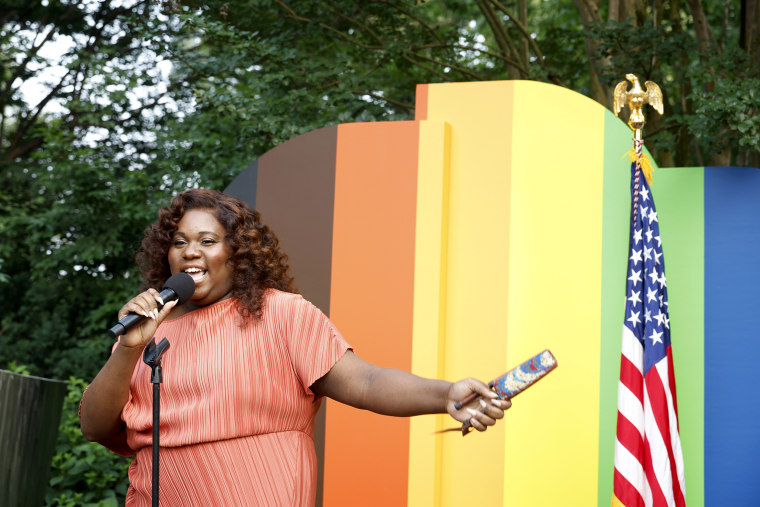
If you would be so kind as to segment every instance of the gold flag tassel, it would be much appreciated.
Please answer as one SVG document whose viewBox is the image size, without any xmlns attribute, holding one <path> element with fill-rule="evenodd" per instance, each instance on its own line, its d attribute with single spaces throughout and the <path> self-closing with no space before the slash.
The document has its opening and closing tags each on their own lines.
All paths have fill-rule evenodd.
<svg viewBox="0 0 760 507">
<path fill-rule="evenodd" d="M 652 185 L 652 179 L 654 168 L 647 154 L 642 154 L 640 161 L 640 166 L 647 180 L 648 184 Z M 631 162 L 636 162 L 638 157 L 634 147 L 625 154 L 621 158 L 628 156 Z"/>
</svg>

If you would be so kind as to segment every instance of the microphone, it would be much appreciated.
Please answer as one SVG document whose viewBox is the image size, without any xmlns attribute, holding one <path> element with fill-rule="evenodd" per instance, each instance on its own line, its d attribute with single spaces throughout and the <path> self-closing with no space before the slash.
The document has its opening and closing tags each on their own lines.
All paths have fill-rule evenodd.
<svg viewBox="0 0 760 507">
<path fill-rule="evenodd" d="M 188 300 L 193 294 L 195 290 L 195 283 L 192 277 L 184 271 L 173 275 L 166 281 L 160 294 L 165 304 L 176 299 L 181 304 Z M 108 331 L 109 336 L 112 338 L 125 334 L 127 330 L 134 326 L 147 317 L 133 313 L 129 313 Z M 157 309 L 161 310 L 163 306 L 159 304 Z"/>
</svg>

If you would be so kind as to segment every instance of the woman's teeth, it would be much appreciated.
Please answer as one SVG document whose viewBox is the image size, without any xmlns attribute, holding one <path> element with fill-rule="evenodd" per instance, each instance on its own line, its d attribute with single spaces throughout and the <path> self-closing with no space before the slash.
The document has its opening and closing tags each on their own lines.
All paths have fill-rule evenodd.
<svg viewBox="0 0 760 507">
<path fill-rule="evenodd" d="M 186 273 L 190 275 L 195 281 L 197 281 L 201 279 L 205 276 L 206 273 L 207 272 L 199 269 L 188 269 L 190 270 L 186 270 Z"/>
</svg>

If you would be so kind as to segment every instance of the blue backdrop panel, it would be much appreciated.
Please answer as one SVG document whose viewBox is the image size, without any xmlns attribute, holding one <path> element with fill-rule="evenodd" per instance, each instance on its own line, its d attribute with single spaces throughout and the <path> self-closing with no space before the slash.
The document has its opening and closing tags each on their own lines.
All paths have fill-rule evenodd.
<svg viewBox="0 0 760 507">
<path fill-rule="evenodd" d="M 705 505 L 760 506 L 760 435 L 760 405 L 757 394 L 760 348 L 760 336 L 757 319 L 760 310 L 760 169 L 734 167 L 707 167 L 705 171 L 705 429 Z"/>
</svg>

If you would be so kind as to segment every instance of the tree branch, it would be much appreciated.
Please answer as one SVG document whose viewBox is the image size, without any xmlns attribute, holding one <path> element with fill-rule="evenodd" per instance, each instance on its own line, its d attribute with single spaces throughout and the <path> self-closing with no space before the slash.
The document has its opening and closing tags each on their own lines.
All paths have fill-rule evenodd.
<svg viewBox="0 0 760 507">
<path fill-rule="evenodd" d="M 39 51 L 42 46 L 50 40 L 56 31 L 56 27 L 52 27 L 48 32 L 45 38 L 36 46 L 32 45 L 25 57 L 16 68 L 11 76 L 8 80 L 4 89 L 2 92 L 3 97 L 7 97 L 10 92 L 13 82 L 21 76 L 25 71 L 27 66 L 32 59 Z"/>
<path fill-rule="evenodd" d="M 10 162 L 16 158 L 20 157 L 37 148 L 42 145 L 43 141 L 43 137 L 35 137 L 31 139 L 25 144 L 23 145 L 10 146 L 3 156 L 3 161 Z"/>
<path fill-rule="evenodd" d="M 310 22 L 312 20 L 300 16 L 295 13 L 292 8 L 283 1 L 281 0 L 275 0 L 275 2 L 281 6 L 289 13 L 290 17 L 298 21 L 306 22 Z"/>
<path fill-rule="evenodd" d="M 48 102 L 54 98 L 60 89 L 64 87 L 67 80 L 72 71 L 70 69 L 59 81 L 38 104 L 28 111 L 33 114 L 19 120 L 15 135 L 10 145 L 9 150 L 12 150 L 14 146 L 18 145 L 31 128 Z"/>
<path fill-rule="evenodd" d="M 442 44 L 438 45 L 428 44 L 429 45 L 416 46 L 412 49 L 415 51 L 419 49 L 448 49 L 472 51 L 480 54 L 489 56 L 502 61 L 506 64 L 512 65 L 516 67 L 520 67 L 520 62 L 512 59 L 504 55 L 472 46 L 453 44 Z"/>
<path fill-rule="evenodd" d="M 376 34 L 370 29 L 359 22 L 342 14 L 333 6 L 333 12 L 334 12 L 343 18 L 366 29 L 381 45 L 377 46 L 365 44 L 353 38 L 339 30 L 329 25 L 322 22 L 318 22 L 317 25 L 334 33 L 344 40 L 358 47 L 369 50 L 383 49 L 382 42 Z M 311 19 L 299 15 L 289 6 L 281 0 L 274 0 L 288 12 L 290 17 L 298 21 L 308 23 L 312 22 Z"/>
<path fill-rule="evenodd" d="M 381 45 L 385 42 L 368 26 L 364 23 L 354 18 L 347 16 L 340 11 L 337 7 L 332 0 L 327 0 L 331 5 L 331 9 L 337 16 L 346 21 L 357 26 L 367 32 L 375 41 Z"/>
<path fill-rule="evenodd" d="M 402 55 L 402 58 L 408 62 L 429 72 L 442 78 L 446 82 L 451 82 L 451 77 L 445 73 L 439 70 L 416 61 L 407 55 Z"/>
<path fill-rule="evenodd" d="M 346 41 L 358 47 L 365 49 L 372 50 L 376 50 L 383 49 L 382 45 L 378 46 L 368 45 L 361 42 L 351 37 L 337 29 L 331 26 L 321 22 L 317 25 L 335 33 L 340 37 Z"/>
<path fill-rule="evenodd" d="M 377 99 L 381 100 L 410 111 L 414 110 L 414 106 L 409 104 L 405 103 L 386 97 L 370 92 L 358 90 L 352 90 L 351 93 L 362 96 L 367 95 Z"/>
<path fill-rule="evenodd" d="M 455 70 L 465 75 L 469 76 L 475 80 L 482 80 L 483 78 L 474 72 L 469 69 L 438 60 L 427 56 L 420 53 L 412 53 L 415 57 L 443 67 L 447 67 L 451 69 Z"/>
<path fill-rule="evenodd" d="M 488 0 L 476 0 L 477 5 L 483 14 L 493 33 L 500 50 L 505 56 L 515 61 L 519 61 L 519 56 L 516 49 L 509 36 L 503 24 L 499 21 L 493 8 Z M 507 71 L 511 79 L 518 79 L 522 76 L 520 70 L 517 66 L 507 65 Z"/>
<path fill-rule="evenodd" d="M 437 39 L 439 43 L 443 44 L 444 42 L 440 37 L 437 32 L 420 18 L 411 12 L 396 4 L 387 0 L 379 0 L 379 2 L 398 10 L 411 19 L 415 20 L 418 23 L 423 27 Z"/>
<path fill-rule="evenodd" d="M 538 60 L 543 64 L 544 57 L 537 44 L 528 31 L 526 24 L 512 14 L 507 7 L 497 0 L 490 0 L 497 8 L 507 15 L 518 30 L 528 42 L 528 43 L 533 50 Z M 527 19 L 527 10 L 525 13 Z M 528 63 L 526 60 L 526 67 Z M 527 3 L 525 7 L 527 8 Z"/>
</svg>

